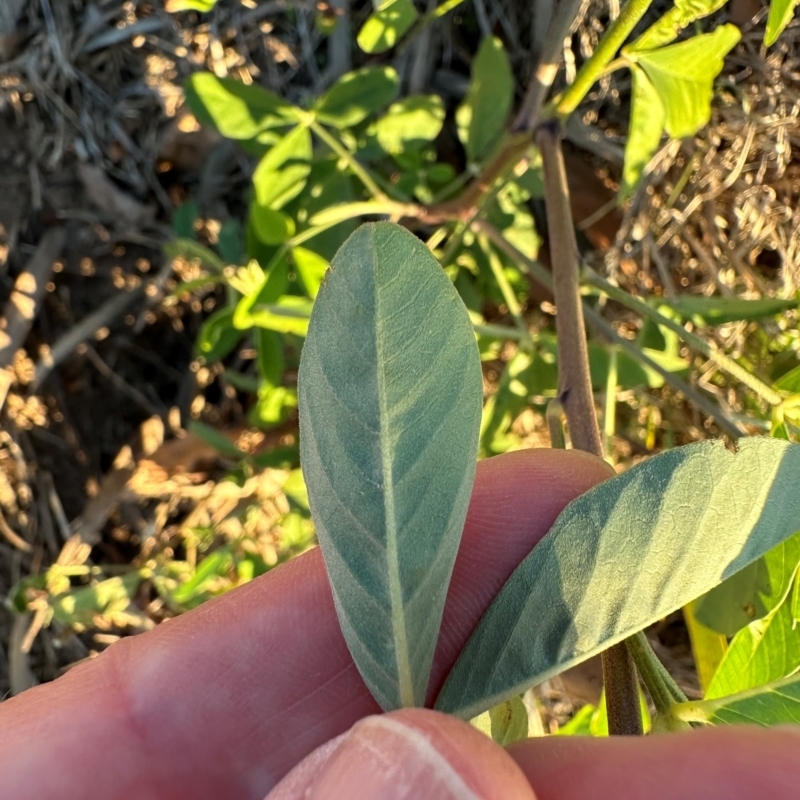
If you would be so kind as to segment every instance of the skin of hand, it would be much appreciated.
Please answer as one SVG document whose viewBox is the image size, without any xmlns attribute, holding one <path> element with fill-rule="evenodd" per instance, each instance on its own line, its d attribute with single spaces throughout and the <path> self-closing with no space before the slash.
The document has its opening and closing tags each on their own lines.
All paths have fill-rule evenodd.
<svg viewBox="0 0 800 800">
<path fill-rule="evenodd" d="M 433 798 L 575 800 L 580 798 L 736 800 L 756 797 L 797 798 L 800 738 L 794 729 L 753 730 L 743 727 L 631 740 L 545 739 L 526 741 L 504 751 L 466 723 L 432 711 L 411 709 L 381 715 L 357 671 L 340 632 L 320 552 L 316 549 L 230 593 L 142 635 L 121 640 L 97 658 L 71 669 L 64 677 L 0 704 L 0 795 L 5 800 L 70 800 L 92 796 L 119 800 L 259 800 L 272 789 L 271 800 L 302 798 L 388 800 Z M 461 546 L 451 582 L 431 681 L 430 700 L 435 696 L 477 621 L 518 563 L 543 536 L 567 503 L 613 473 L 601 461 L 574 451 L 536 450 L 506 454 L 480 463 Z"/>
</svg>

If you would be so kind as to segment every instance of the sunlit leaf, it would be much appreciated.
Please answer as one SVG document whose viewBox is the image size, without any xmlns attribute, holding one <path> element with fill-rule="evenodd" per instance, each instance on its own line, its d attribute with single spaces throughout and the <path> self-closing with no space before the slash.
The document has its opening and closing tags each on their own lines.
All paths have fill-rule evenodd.
<svg viewBox="0 0 800 800">
<path fill-rule="evenodd" d="M 507 746 L 528 736 L 529 726 L 528 711 L 519 695 L 500 703 L 471 721 L 473 725 L 502 746 Z"/>
<path fill-rule="evenodd" d="M 452 284 L 426 246 L 405 229 L 387 222 L 361 226 L 338 252 L 318 296 L 301 361 L 299 380 L 301 463 L 343 633 L 360 673 L 384 709 L 423 704 L 449 580 L 459 542 L 474 477 L 482 394 L 480 363 L 470 319 Z"/>
<path fill-rule="evenodd" d="M 299 277 L 310 298 L 314 299 L 317 295 L 321 283 L 329 267 L 328 261 L 313 251 L 300 247 L 294 247 L 292 251 L 292 258 Z"/>
<path fill-rule="evenodd" d="M 165 10 L 170 13 L 190 10 L 205 13 L 210 12 L 216 5 L 219 0 L 167 0 L 165 6 Z"/>
<path fill-rule="evenodd" d="M 764 39 L 764 44 L 768 47 L 772 46 L 791 21 L 794 15 L 794 11 L 798 0 L 770 0 L 770 7 Z"/>
<path fill-rule="evenodd" d="M 689 722 L 697 722 L 716 725 L 725 724 L 754 724 L 764 726 L 784 724 L 800 724 L 800 675 L 793 675 L 769 684 L 750 689 L 732 696 L 716 699 L 678 704 L 671 709 L 671 713 L 677 718 Z"/>
<path fill-rule="evenodd" d="M 368 18 L 358 33 L 357 40 L 359 47 L 367 53 L 381 53 L 391 49 L 410 28 L 418 18 L 418 14 L 411 0 L 386 0 Z"/>
<path fill-rule="evenodd" d="M 723 697 L 779 679 L 794 673 L 800 666 L 800 632 L 794 631 L 794 621 L 790 602 L 784 602 L 771 614 L 739 631 L 731 642 L 706 694 L 707 699 Z"/>
<path fill-rule="evenodd" d="M 744 438 L 735 456 L 719 442 L 702 442 L 664 452 L 599 485 L 568 505 L 548 534 L 514 572 L 480 622 L 453 669 L 437 701 L 437 708 L 468 717 L 580 662 L 676 610 L 790 537 L 800 523 L 800 445 L 767 438 Z"/>
<path fill-rule="evenodd" d="M 775 388 L 781 391 L 793 394 L 800 393 L 800 367 L 795 367 L 795 368 L 786 373 L 775 382 Z"/>
<path fill-rule="evenodd" d="M 430 143 L 438 136 L 445 118 L 445 111 L 442 99 L 434 95 L 413 95 L 393 104 L 377 122 L 376 131 L 378 142 L 387 153 L 394 155 L 421 148 Z"/>
<path fill-rule="evenodd" d="M 696 601 L 685 605 L 683 611 L 685 623 L 689 634 L 693 655 L 701 690 L 705 692 L 710 684 L 717 669 L 723 658 L 727 648 L 727 642 L 726 637 L 699 622 L 694 612 Z"/>
<path fill-rule="evenodd" d="M 485 37 L 472 64 L 472 76 L 467 96 L 456 112 L 456 118 L 459 136 L 466 149 L 470 162 L 479 162 L 490 152 L 503 132 L 513 99 L 514 82 L 508 57 L 501 41 L 494 37 Z"/>
<path fill-rule="evenodd" d="M 309 130 L 304 126 L 298 126 L 283 137 L 260 161 L 253 175 L 253 182 L 257 204 L 265 208 L 278 209 L 302 192 L 311 169 L 312 144 Z"/>
<path fill-rule="evenodd" d="M 631 195 L 639 183 L 645 169 L 658 148 L 664 131 L 665 113 L 663 104 L 655 88 L 644 71 L 635 65 L 631 65 L 633 88 L 630 123 L 625 150 L 622 185 L 620 191 L 620 199 L 624 200 Z"/>
<path fill-rule="evenodd" d="M 305 336 L 308 329 L 312 306 L 312 302 L 306 298 L 290 295 L 282 296 L 276 303 L 255 303 L 252 307 L 250 313 L 250 324 L 255 326 L 282 333 L 290 333 L 300 336 Z"/>
<path fill-rule="evenodd" d="M 742 37 L 739 31 L 734 25 L 726 24 L 717 28 L 711 33 L 697 35 L 685 41 L 654 50 L 626 50 L 626 57 L 633 62 L 638 63 L 647 74 L 663 104 L 666 113 L 665 130 L 672 138 L 683 138 L 693 135 L 710 120 L 714 80 L 722 70 L 724 58 Z"/>
<path fill-rule="evenodd" d="M 676 0 L 675 5 L 665 13 L 633 43 L 626 49 L 633 50 L 646 50 L 658 48 L 668 44 L 675 40 L 680 32 L 698 19 L 708 16 L 726 4 L 727 0 Z"/>
<path fill-rule="evenodd" d="M 264 88 L 254 85 L 249 86 L 233 79 L 219 78 L 210 72 L 198 72 L 189 77 L 184 88 L 187 104 L 199 121 L 215 128 L 226 138 L 243 140 L 252 139 L 266 129 L 290 125 L 297 119 L 298 109 Z"/>
<path fill-rule="evenodd" d="M 367 67 L 346 74 L 321 97 L 314 106 L 313 110 L 320 121 L 338 128 L 347 128 L 358 124 L 393 101 L 399 89 L 399 77 L 392 67 Z"/>
</svg>

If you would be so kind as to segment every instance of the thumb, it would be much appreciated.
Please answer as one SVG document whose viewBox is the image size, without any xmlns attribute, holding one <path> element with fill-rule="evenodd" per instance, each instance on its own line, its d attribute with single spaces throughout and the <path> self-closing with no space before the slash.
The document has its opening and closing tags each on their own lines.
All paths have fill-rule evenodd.
<svg viewBox="0 0 800 800">
<path fill-rule="evenodd" d="M 469 724 L 438 712 L 421 709 L 407 709 L 362 719 L 346 733 L 322 746 L 297 765 L 268 796 L 267 800 L 434 800 L 535 800 L 535 795 L 520 769 L 505 751 Z"/>
</svg>

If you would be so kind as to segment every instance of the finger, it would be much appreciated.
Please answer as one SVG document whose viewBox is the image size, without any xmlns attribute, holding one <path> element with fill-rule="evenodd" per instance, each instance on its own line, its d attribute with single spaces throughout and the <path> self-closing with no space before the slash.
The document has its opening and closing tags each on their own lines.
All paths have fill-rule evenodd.
<svg viewBox="0 0 800 800">
<path fill-rule="evenodd" d="M 465 722 L 433 711 L 410 709 L 370 717 L 357 723 L 349 732 L 316 750 L 287 775 L 266 800 L 435 800 L 536 800 L 524 774 L 503 749 Z"/>
<path fill-rule="evenodd" d="M 752 800 L 757 797 L 773 800 L 797 800 L 800 769 L 800 729 L 778 728 L 770 729 L 736 726 L 649 737 L 598 739 L 579 737 L 550 737 L 522 742 L 512 746 L 508 751 L 524 772 L 540 800 L 583 800 L 589 796 L 616 800 Z"/>
<path fill-rule="evenodd" d="M 352 662 L 340 631 L 320 553 L 317 549 L 236 590 L 146 634 L 121 640 L 92 662 L 76 667 L 59 680 L 0 705 L 0 771 L 11 798 L 82 798 L 87 790 L 119 798 L 169 795 L 173 800 L 215 798 L 259 798 L 298 761 L 321 744 L 350 728 L 357 720 L 378 710 Z M 479 463 L 473 496 L 447 605 L 433 683 L 438 686 L 489 602 L 516 565 L 549 528 L 567 502 L 610 475 L 606 464 L 576 452 L 540 450 L 509 454 Z"/>
</svg>

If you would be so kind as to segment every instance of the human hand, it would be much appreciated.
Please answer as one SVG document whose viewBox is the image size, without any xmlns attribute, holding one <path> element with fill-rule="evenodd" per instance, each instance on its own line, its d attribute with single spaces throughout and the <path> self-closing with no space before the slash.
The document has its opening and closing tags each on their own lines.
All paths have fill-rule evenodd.
<svg viewBox="0 0 800 800">
<path fill-rule="evenodd" d="M 559 800 L 575 798 L 714 798 L 796 797 L 799 737 L 791 730 L 724 729 L 635 740 L 544 739 L 521 743 L 506 752 L 465 723 L 433 712 L 412 709 L 381 716 L 353 663 L 339 629 L 320 553 L 314 550 L 256 581 L 148 633 L 118 642 L 97 659 L 75 668 L 57 681 L 0 704 L 0 795 L 4 800 L 102 798 L 109 800 L 259 800 L 292 768 L 312 754 L 272 795 L 280 800 L 299 797 L 340 798 L 532 798 Z M 535 450 L 508 454 L 479 464 L 473 496 L 447 602 L 431 683 L 434 698 L 475 624 L 517 564 L 550 527 L 565 504 L 611 474 L 605 464 L 575 451 Z"/>
</svg>

